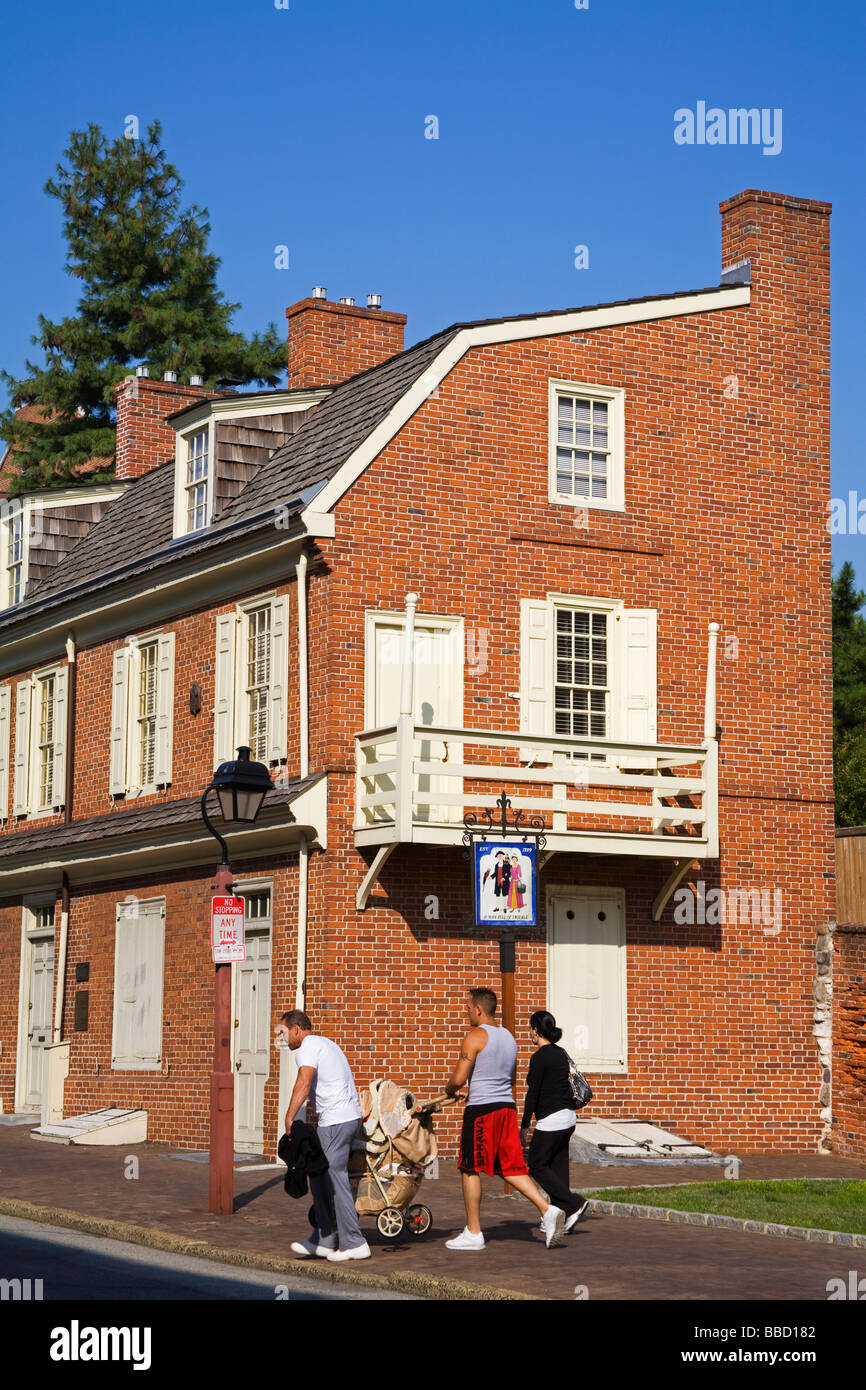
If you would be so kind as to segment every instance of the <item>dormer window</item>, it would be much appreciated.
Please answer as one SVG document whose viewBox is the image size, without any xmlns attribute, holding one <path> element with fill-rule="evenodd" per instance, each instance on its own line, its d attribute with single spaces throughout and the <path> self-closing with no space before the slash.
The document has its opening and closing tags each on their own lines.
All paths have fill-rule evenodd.
<svg viewBox="0 0 866 1390">
<path fill-rule="evenodd" d="M 18 510 L 10 516 L 8 521 L 6 565 L 6 606 L 11 606 L 20 602 L 23 594 L 24 551 L 24 516 L 22 510 Z"/>
<path fill-rule="evenodd" d="M 187 506 L 187 533 L 198 531 L 208 524 L 210 480 L 210 458 L 209 439 L 210 431 L 206 427 L 187 438 L 187 479 L 186 486 Z"/>
</svg>

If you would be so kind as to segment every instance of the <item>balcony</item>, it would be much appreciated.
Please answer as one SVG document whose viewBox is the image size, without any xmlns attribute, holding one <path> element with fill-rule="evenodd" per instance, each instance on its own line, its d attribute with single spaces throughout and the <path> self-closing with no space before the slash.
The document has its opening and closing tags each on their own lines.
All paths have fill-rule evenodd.
<svg viewBox="0 0 866 1390">
<path fill-rule="evenodd" d="M 435 727 L 417 723 L 412 714 L 411 646 L 406 641 L 400 714 L 395 724 L 361 732 L 355 739 L 356 791 L 354 833 L 356 846 L 376 849 L 375 859 L 356 897 L 362 908 L 384 862 L 397 844 L 462 845 L 467 812 L 482 818 L 503 791 L 527 823 L 533 815 L 544 818 L 546 844 L 541 864 L 557 853 L 640 856 L 675 861 L 664 900 L 693 860 L 718 858 L 718 747 L 716 739 L 715 664 L 718 624 L 710 623 L 703 739 L 688 745 L 630 743 L 490 730 Z M 406 632 L 411 635 L 412 604 L 407 610 Z"/>
<path fill-rule="evenodd" d="M 570 852 L 668 857 L 718 857 L 716 740 L 700 745 L 642 745 L 573 738 L 532 739 L 520 734 L 421 726 L 402 716 L 396 725 L 361 733 L 356 739 L 356 788 L 355 841 L 358 846 L 379 846 L 393 843 L 462 844 L 465 813 L 480 815 L 505 789 L 513 809 L 522 811 L 524 820 L 540 815 L 545 819 L 546 853 Z"/>
</svg>

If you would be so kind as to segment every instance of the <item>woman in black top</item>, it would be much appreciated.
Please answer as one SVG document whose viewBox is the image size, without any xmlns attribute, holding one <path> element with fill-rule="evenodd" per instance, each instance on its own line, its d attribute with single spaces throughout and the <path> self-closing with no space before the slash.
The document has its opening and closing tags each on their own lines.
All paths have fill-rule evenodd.
<svg viewBox="0 0 866 1390">
<path fill-rule="evenodd" d="M 551 1202 L 566 1212 L 565 1232 L 571 1230 L 587 1208 L 588 1200 L 570 1190 L 568 1148 L 575 1124 L 574 1103 L 569 1078 L 569 1058 L 558 1044 L 562 1034 L 550 1012 L 538 1011 L 530 1018 L 530 1037 L 537 1050 L 531 1059 L 527 1079 L 527 1091 L 520 1135 L 526 1144 L 531 1118 L 535 1115 L 536 1125 L 527 1156 L 531 1176 L 548 1195 Z"/>
</svg>

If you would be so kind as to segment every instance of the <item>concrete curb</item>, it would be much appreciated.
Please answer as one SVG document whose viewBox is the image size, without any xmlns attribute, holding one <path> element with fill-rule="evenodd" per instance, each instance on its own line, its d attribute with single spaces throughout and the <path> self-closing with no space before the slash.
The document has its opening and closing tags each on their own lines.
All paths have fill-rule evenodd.
<svg viewBox="0 0 866 1390">
<path fill-rule="evenodd" d="M 536 1295 L 439 1276 L 396 1271 L 388 1275 L 377 1275 L 318 1260 L 314 1262 L 217 1247 L 205 1241 L 64 1209 L 39 1205 L 16 1199 L 0 1198 L 0 1214 L 76 1230 L 86 1234 L 135 1244 L 174 1254 L 206 1259 L 230 1265 L 265 1270 L 323 1282 L 338 1282 L 414 1295 L 420 1298 L 443 1301 L 543 1301 Z"/>
<path fill-rule="evenodd" d="M 590 1198 L 590 1210 L 598 1213 L 721 1229 L 743 1231 L 777 1237 L 791 1238 L 858 1249 L 866 1249 L 866 1235 L 813 1228 L 803 1228 L 768 1222 L 764 1222 L 716 1214 L 685 1211 L 677 1209 L 604 1200 Z"/>
</svg>

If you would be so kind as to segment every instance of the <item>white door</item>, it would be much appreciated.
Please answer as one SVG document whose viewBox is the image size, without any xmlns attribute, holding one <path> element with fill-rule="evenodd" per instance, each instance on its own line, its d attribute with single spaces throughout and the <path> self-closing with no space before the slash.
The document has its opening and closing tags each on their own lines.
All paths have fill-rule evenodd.
<svg viewBox="0 0 866 1390">
<path fill-rule="evenodd" d="M 269 1073 L 271 1037 L 271 927 L 256 924 L 261 919 L 249 915 L 256 898 L 271 898 L 269 894 L 255 894 L 247 900 L 246 961 L 234 965 L 234 1000 L 235 1142 L 239 1152 L 261 1152 L 263 1148 L 264 1118 L 264 1092 Z"/>
<path fill-rule="evenodd" d="M 44 1049 L 51 1041 L 54 969 L 54 934 L 29 938 L 30 959 L 26 1058 L 25 1110 L 41 1111 L 44 1076 Z"/>
<path fill-rule="evenodd" d="M 414 636 L 414 717 L 416 725 L 451 728 L 461 726 L 463 717 L 463 623 L 437 623 L 435 618 L 418 617 Z M 367 727 L 378 728 L 396 723 L 399 716 L 402 680 L 403 631 L 401 622 L 376 619 L 373 650 L 374 680 L 372 707 L 367 710 Z M 415 793 L 424 796 L 437 791 L 460 796 L 463 779 L 422 773 L 415 776 Z M 444 804 L 434 806 L 422 802 L 415 807 L 414 819 L 423 822 L 462 821 L 463 806 Z M 414 754 L 416 759 L 440 761 L 446 754 L 446 742 L 421 737 L 415 739 Z M 460 761 L 461 745 L 447 743 L 447 756 L 450 761 Z M 394 788 L 394 778 L 384 776 L 378 779 L 377 792 Z M 394 753 L 394 744 L 380 745 L 378 756 L 381 760 Z"/>
<path fill-rule="evenodd" d="M 548 1007 L 563 1031 L 562 1045 L 584 1071 L 626 1072 L 627 1068 L 627 1020 L 625 918 L 624 894 L 616 890 L 550 889 L 548 896 Z"/>
</svg>

